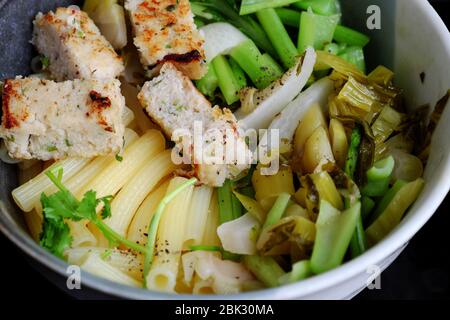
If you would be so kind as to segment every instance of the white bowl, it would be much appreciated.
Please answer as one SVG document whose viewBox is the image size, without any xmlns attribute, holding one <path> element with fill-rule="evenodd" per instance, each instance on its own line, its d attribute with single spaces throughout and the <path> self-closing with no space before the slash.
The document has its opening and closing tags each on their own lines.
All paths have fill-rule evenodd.
<svg viewBox="0 0 450 320">
<path fill-rule="evenodd" d="M 366 50 L 370 60 L 383 64 L 395 70 L 397 85 L 404 89 L 408 106 L 415 108 L 427 103 L 433 105 L 450 87 L 450 34 L 441 19 L 426 0 L 342 0 L 346 23 L 361 30 L 365 29 L 368 5 L 378 5 L 381 10 L 381 30 L 373 30 L 369 32 L 373 40 Z M 398 227 L 382 241 L 361 256 L 331 271 L 297 283 L 282 287 L 230 296 L 201 296 L 202 299 L 340 299 L 350 298 L 365 288 L 367 281 L 377 267 L 382 271 L 397 257 L 409 241 L 434 213 L 450 189 L 450 146 L 447 140 L 450 136 L 450 106 L 445 111 L 433 137 L 431 155 L 425 172 L 426 186 L 419 198 Z M 13 210 L 9 199 L 0 201 L 0 228 L 12 241 L 33 258 L 60 275 L 65 276 L 67 264 L 51 255 L 33 242 L 17 221 L 19 212 Z M 184 295 L 172 295 L 127 287 L 83 273 L 82 285 L 104 293 L 120 297 L 142 299 L 198 299 L 200 296 Z M 421 74 L 425 74 L 425 80 L 421 81 Z"/>
</svg>

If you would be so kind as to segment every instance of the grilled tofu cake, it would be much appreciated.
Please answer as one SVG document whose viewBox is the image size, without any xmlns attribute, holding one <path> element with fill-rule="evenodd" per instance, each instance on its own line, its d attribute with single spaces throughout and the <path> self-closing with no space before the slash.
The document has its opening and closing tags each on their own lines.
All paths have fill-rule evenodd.
<svg viewBox="0 0 450 320">
<path fill-rule="evenodd" d="M 110 44 L 100 32 L 98 28 L 85 12 L 72 8 L 59 8 L 54 12 L 50 12 L 46 14 L 39 13 L 34 22 L 34 27 L 32 43 L 36 46 L 38 52 L 48 58 L 49 62 L 48 69 L 53 79 L 60 81 L 78 79 L 90 79 L 109 80 L 118 77 L 124 70 L 124 64 L 122 60 Z"/>
<path fill-rule="evenodd" d="M 217 107 L 212 108 L 210 103 L 195 87 L 191 80 L 182 73 L 171 63 L 166 63 L 162 66 L 158 76 L 145 83 L 138 97 L 142 105 L 150 116 L 175 143 L 179 143 L 183 136 L 183 132 L 190 135 L 192 144 L 188 149 L 193 151 L 189 157 L 194 170 L 193 174 L 198 177 L 201 182 L 210 186 L 222 186 L 226 179 L 235 178 L 243 171 L 250 167 L 252 156 L 238 127 L 236 119 L 230 110 Z M 222 150 L 222 158 L 210 161 L 206 159 L 214 159 L 214 150 Z M 195 145 L 200 137 L 200 145 Z M 201 136 L 197 136 L 199 128 Z M 227 144 L 232 147 L 225 148 Z"/>
<path fill-rule="evenodd" d="M 2 97 L 2 121 L 0 129 L 0 135 L 4 141 L 10 156 L 17 159 L 37 159 L 42 160 L 59 159 L 69 157 L 91 157 L 119 152 L 123 144 L 123 136 L 125 127 L 122 118 L 125 102 L 120 90 L 120 80 L 101 81 L 92 79 L 88 80 L 76 80 L 57 83 L 53 81 L 34 78 L 17 78 L 4 81 Z"/>
<path fill-rule="evenodd" d="M 141 62 L 146 68 L 150 70 L 167 61 L 171 62 L 180 70 L 191 79 L 200 79 L 207 72 L 203 47 L 204 39 L 196 27 L 188 0 L 161 0 L 157 1 L 147 0 L 125 0 L 125 8 L 129 11 L 135 37 L 134 42 L 140 53 Z"/>
</svg>

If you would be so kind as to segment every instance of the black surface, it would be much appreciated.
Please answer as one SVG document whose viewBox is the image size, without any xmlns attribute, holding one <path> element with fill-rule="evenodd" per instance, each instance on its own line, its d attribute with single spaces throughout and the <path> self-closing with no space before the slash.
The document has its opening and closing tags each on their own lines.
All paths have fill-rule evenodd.
<svg viewBox="0 0 450 320">
<path fill-rule="evenodd" d="M 450 195 L 447 198 L 432 218 L 426 225 L 412 240 L 409 245 L 399 257 L 381 276 L 381 290 L 365 290 L 355 299 L 360 300 L 397 299 L 450 299 L 450 251 L 449 247 L 450 209 Z M 54 285 L 30 264 L 31 262 L 13 245 L 0 234 L 0 246 L 2 250 L 2 260 L 0 264 L 0 287 L 4 297 L 26 301 L 34 299 L 44 299 L 52 303 L 58 301 L 72 299 L 68 294 Z M 450 0 L 433 0 L 432 3 L 447 23 L 450 23 Z M 8 40 L 13 41 L 13 37 Z"/>
</svg>

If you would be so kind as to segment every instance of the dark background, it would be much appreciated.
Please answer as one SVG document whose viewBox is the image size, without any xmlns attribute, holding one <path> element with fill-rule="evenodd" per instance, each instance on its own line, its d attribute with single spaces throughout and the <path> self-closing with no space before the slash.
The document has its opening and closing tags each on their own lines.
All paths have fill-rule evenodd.
<svg viewBox="0 0 450 320">
<path fill-rule="evenodd" d="M 398 299 L 450 299 L 450 249 L 448 236 L 450 224 L 450 194 L 432 218 L 418 234 L 413 238 L 408 246 L 395 262 L 381 275 L 381 290 L 365 290 L 355 298 L 359 300 Z M 8 298 L 26 301 L 38 298 L 50 301 L 73 299 L 56 287 L 30 265 L 32 262 L 27 258 L 0 233 L 0 248 L 2 248 L 2 261 L 0 261 L 0 290 L 7 294 Z M 430 0 L 449 27 L 450 23 L 450 0 Z"/>
</svg>

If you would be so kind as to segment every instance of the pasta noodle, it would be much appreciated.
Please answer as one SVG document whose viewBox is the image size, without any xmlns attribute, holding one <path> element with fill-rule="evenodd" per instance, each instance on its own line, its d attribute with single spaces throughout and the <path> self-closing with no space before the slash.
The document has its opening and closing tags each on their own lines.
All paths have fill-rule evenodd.
<svg viewBox="0 0 450 320">
<path fill-rule="evenodd" d="M 86 271 L 92 274 L 118 283 L 135 287 L 141 287 L 141 283 L 104 260 L 100 256 L 98 253 L 94 253 L 90 252 L 85 261 L 81 264 L 81 268 Z"/>
<path fill-rule="evenodd" d="M 70 229 L 70 231 L 72 238 L 72 247 L 77 248 L 75 247 L 86 246 L 95 246 L 97 243 L 97 239 L 87 227 L 87 223 L 82 221 L 74 222 L 76 221 L 67 221 L 67 223 Z"/>
<path fill-rule="evenodd" d="M 122 272 L 132 277 L 137 280 L 142 281 L 143 256 L 128 251 L 116 249 L 93 247 L 81 247 L 79 248 L 72 248 L 65 251 L 65 255 L 69 264 L 81 265 L 86 259 L 91 252 L 99 256 L 105 261 Z"/>
<path fill-rule="evenodd" d="M 217 191 L 214 191 L 210 202 L 208 216 L 206 221 L 205 228 L 201 245 L 221 246 L 220 240 L 217 234 L 217 229 L 219 225 L 219 212 L 217 195 Z"/>
<path fill-rule="evenodd" d="M 132 179 L 127 182 L 111 203 L 112 216 L 105 220 L 105 223 L 118 233 L 125 236 L 130 223 L 136 211 L 149 192 L 155 187 L 160 180 L 171 173 L 176 169 L 176 165 L 171 160 L 171 150 L 167 150 L 151 159 L 136 173 Z"/>
<path fill-rule="evenodd" d="M 148 289 L 155 289 L 160 291 L 173 292 L 175 287 L 178 273 L 184 236 L 185 226 L 194 187 L 190 186 L 174 198 L 167 206 L 162 216 L 159 226 L 157 237 L 155 257 L 151 268 L 146 280 Z M 171 192 L 178 186 L 187 181 L 187 179 L 179 177 L 175 177 L 171 181 L 168 188 L 167 193 Z"/>
<path fill-rule="evenodd" d="M 165 139 L 159 131 L 154 130 L 150 130 L 126 149 L 122 157 L 123 157 L 122 161 L 112 160 L 110 162 L 104 169 L 97 174 L 93 180 L 82 188 L 80 192 L 82 194 L 90 190 L 95 190 L 97 193 L 97 197 L 101 197 L 111 195 L 115 195 L 138 170 L 154 156 L 164 150 L 165 144 Z"/>
<path fill-rule="evenodd" d="M 211 200 L 213 191 L 213 188 L 206 186 L 195 187 L 193 194 L 191 204 L 189 209 L 188 220 L 186 224 L 185 235 L 185 246 L 193 245 L 197 245 L 201 244 L 205 231 L 209 210 Z"/>
<path fill-rule="evenodd" d="M 166 181 L 160 186 L 156 189 L 150 193 L 141 205 L 138 210 L 134 216 L 132 221 L 128 230 L 127 238 L 131 241 L 138 243 L 143 245 L 147 243 L 147 238 L 146 233 L 148 229 L 149 223 L 160 202 L 166 193 L 170 181 Z"/>
<path fill-rule="evenodd" d="M 52 182 L 48 178 L 45 174 L 45 172 L 41 172 L 39 175 L 22 185 L 12 191 L 12 196 L 18 206 L 25 212 L 30 212 L 39 201 L 41 193 L 49 194 L 55 192 L 56 188 Z M 53 170 L 57 168 L 62 168 L 64 173 L 63 182 L 64 183 L 78 172 L 91 161 L 91 159 L 79 158 L 71 158 L 59 161 L 50 166 L 49 170 Z"/>
</svg>

